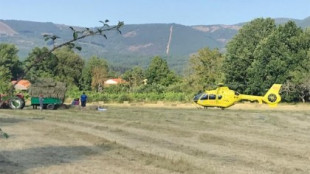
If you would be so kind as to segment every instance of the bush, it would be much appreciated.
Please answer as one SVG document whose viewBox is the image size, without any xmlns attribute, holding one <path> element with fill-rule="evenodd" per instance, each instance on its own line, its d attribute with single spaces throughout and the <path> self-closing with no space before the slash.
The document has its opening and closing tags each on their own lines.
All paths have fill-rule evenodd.
<svg viewBox="0 0 310 174">
<path fill-rule="evenodd" d="M 117 100 L 117 102 L 121 103 L 125 101 L 132 101 L 131 97 L 127 94 L 123 94 L 119 95 L 119 96 Z"/>
<path fill-rule="evenodd" d="M 108 96 L 104 94 L 100 94 L 98 98 L 98 102 L 99 101 L 109 102 L 109 97 Z"/>
<path fill-rule="evenodd" d="M 143 85 L 138 88 L 137 88 L 135 92 L 142 93 L 163 93 L 165 91 L 166 87 L 158 84 L 150 84 L 146 85 Z"/>
<path fill-rule="evenodd" d="M 182 102 L 180 101 L 185 101 L 185 94 L 183 93 L 177 93 L 171 92 L 169 93 L 165 93 L 164 98 L 165 101 L 178 101 Z"/>
<path fill-rule="evenodd" d="M 104 88 L 103 92 L 106 93 L 122 93 L 129 92 L 129 85 L 125 84 L 122 84 L 118 85 L 112 85 L 108 87 Z"/>
<path fill-rule="evenodd" d="M 191 101 L 194 95 L 194 94 L 189 93 L 175 92 L 164 92 L 160 90 L 161 92 L 154 92 L 155 88 L 156 90 L 162 87 L 155 85 L 151 85 L 149 86 L 145 85 L 139 88 L 143 90 L 145 92 L 115 92 L 120 90 L 115 89 L 121 89 L 119 88 L 110 88 L 111 91 L 107 92 L 108 90 L 103 91 L 105 92 L 84 91 L 88 97 L 88 101 L 91 102 L 103 101 L 106 102 L 117 102 L 121 103 L 125 101 L 144 102 L 168 101 L 173 102 L 186 102 Z M 79 91 L 75 89 L 71 90 L 69 90 L 66 95 L 67 97 L 72 98 L 79 98 L 83 91 Z M 146 92 L 146 91 L 150 91 L 151 92 Z"/>
</svg>

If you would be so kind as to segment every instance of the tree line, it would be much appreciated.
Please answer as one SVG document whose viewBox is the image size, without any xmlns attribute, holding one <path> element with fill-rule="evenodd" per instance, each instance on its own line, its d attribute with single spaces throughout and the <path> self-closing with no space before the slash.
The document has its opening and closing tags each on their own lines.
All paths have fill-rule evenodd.
<svg viewBox="0 0 310 174">
<path fill-rule="evenodd" d="M 157 56 L 153 57 L 148 67 L 144 69 L 138 66 L 132 68 L 123 73 L 114 71 L 105 58 L 95 56 L 86 61 L 73 50 L 74 46 L 67 45 L 61 48 L 56 50 L 51 54 L 45 54 L 50 51 L 46 47 L 40 48 L 34 48 L 25 60 L 21 62 L 17 55 L 18 50 L 13 44 L 0 44 L 0 92 L 3 93 L 9 87 L 6 85 L 10 80 L 18 78 L 27 69 L 25 78 L 33 82 L 39 78 L 50 78 L 67 83 L 71 90 L 82 91 L 92 91 L 102 93 L 153 93 L 157 94 L 170 93 L 184 93 L 190 96 L 198 91 L 215 88 L 218 83 L 223 82 L 232 89 L 247 94 L 262 95 L 275 83 L 279 83 L 283 84 L 281 94 L 283 99 L 288 102 L 309 101 L 310 93 L 310 33 L 309 29 L 302 30 L 292 20 L 282 25 L 276 25 L 274 20 L 270 18 L 258 18 L 244 25 L 239 31 L 227 44 L 225 52 L 221 52 L 217 49 L 203 48 L 199 50 L 195 54 L 191 55 L 182 75 L 177 74 L 170 70 L 165 58 Z M 128 82 L 118 86 L 104 88 L 104 81 L 111 77 L 121 77 Z M 37 57 L 49 56 L 36 63 Z M 78 37 L 77 32 L 73 29 L 73 36 Z M 35 62 L 37 66 L 32 66 Z"/>
</svg>

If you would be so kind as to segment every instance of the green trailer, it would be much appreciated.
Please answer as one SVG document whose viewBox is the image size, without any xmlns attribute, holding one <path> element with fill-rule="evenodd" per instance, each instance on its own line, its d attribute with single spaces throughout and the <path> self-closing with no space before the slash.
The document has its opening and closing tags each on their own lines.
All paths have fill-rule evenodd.
<svg viewBox="0 0 310 174">
<path fill-rule="evenodd" d="M 43 108 L 45 109 L 49 109 L 51 110 L 56 109 L 63 104 L 63 101 L 61 99 L 57 98 L 47 97 L 49 98 L 42 98 L 44 99 L 43 102 Z M 39 97 L 31 97 L 31 104 L 33 107 L 33 109 L 37 109 L 38 106 L 40 106 Z"/>
<path fill-rule="evenodd" d="M 58 82 L 51 79 L 46 78 L 44 79 L 37 79 L 35 83 L 32 84 L 29 91 L 29 95 L 31 96 L 31 104 L 35 110 L 39 106 L 40 106 L 39 98 L 42 94 L 44 100 L 43 101 L 43 109 L 56 109 L 63 104 L 63 102 L 65 98 L 66 88 L 66 84 L 62 82 Z"/>
</svg>

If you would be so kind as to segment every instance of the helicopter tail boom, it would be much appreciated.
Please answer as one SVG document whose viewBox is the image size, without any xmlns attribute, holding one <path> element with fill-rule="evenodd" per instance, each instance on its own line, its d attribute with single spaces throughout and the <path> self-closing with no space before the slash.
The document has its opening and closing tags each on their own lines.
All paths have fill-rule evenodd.
<svg viewBox="0 0 310 174">
<path fill-rule="evenodd" d="M 274 84 L 267 92 L 264 96 L 260 96 L 248 95 L 240 94 L 238 97 L 238 101 L 243 100 L 256 101 L 262 104 L 263 102 L 267 104 L 271 107 L 275 107 L 281 100 L 281 95 L 280 97 L 279 92 L 280 90 L 282 85 L 280 84 Z"/>
</svg>

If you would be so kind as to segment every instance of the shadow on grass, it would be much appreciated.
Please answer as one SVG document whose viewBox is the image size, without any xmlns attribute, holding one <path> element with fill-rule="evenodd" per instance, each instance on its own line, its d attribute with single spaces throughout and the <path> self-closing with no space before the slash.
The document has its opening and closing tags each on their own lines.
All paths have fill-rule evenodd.
<svg viewBox="0 0 310 174">
<path fill-rule="evenodd" d="M 4 132 L 1 131 L 5 131 L 1 129 L 2 128 L 6 126 L 22 122 L 26 121 L 24 119 L 12 118 L 4 118 L 0 117 L 0 133 L 0 138 L 2 138 Z"/>
<path fill-rule="evenodd" d="M 3 124 L 17 123 L 25 121 L 24 119 L 12 118 L 4 118 L 0 117 L 0 123 Z"/>
<path fill-rule="evenodd" d="M 98 154 L 92 147 L 82 146 L 50 146 L 48 147 L 43 147 L 26 149 L 11 151 L 4 151 L 0 152 L 0 173 L 10 174 L 23 173 L 27 170 L 32 168 L 43 167 L 47 167 L 53 165 L 60 165 L 73 162 L 85 158 L 85 157 Z M 101 148 L 100 152 L 110 151 L 112 146 L 106 145 L 100 145 L 95 148 Z"/>
</svg>

